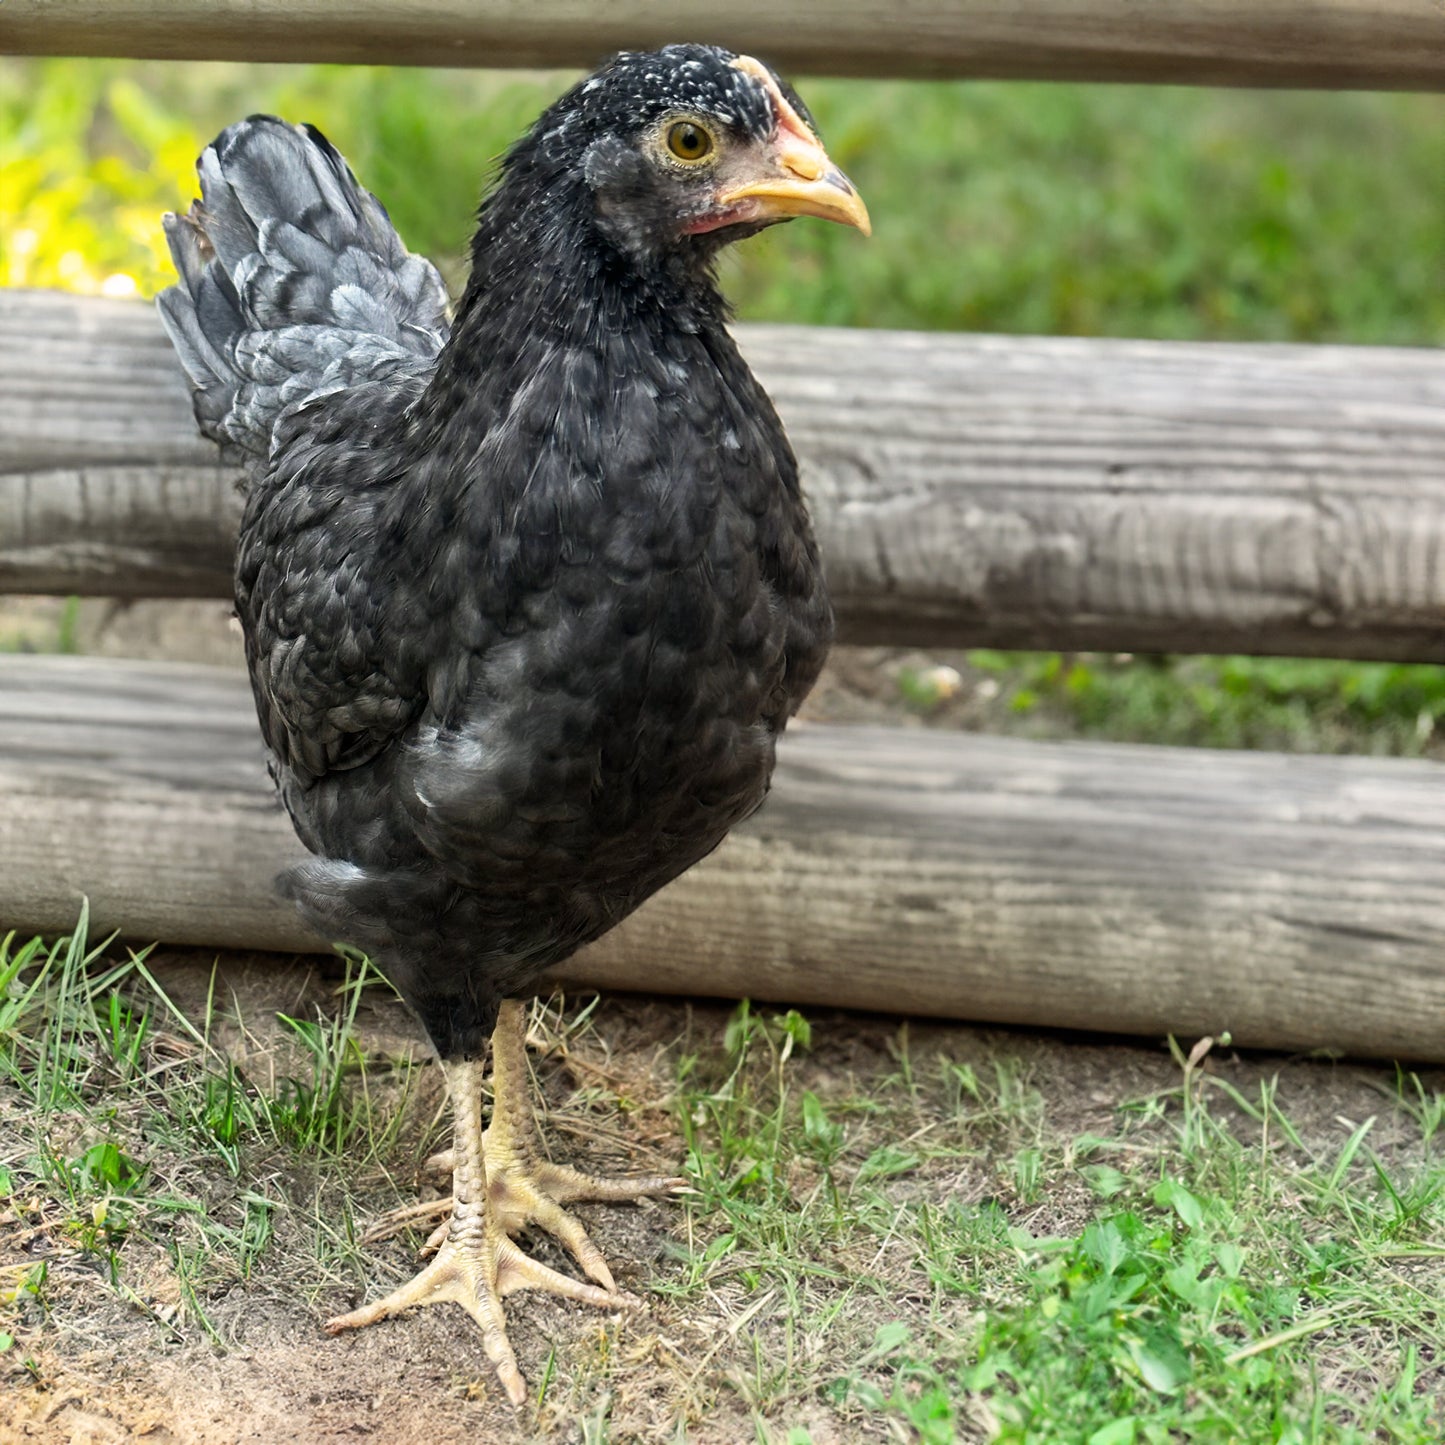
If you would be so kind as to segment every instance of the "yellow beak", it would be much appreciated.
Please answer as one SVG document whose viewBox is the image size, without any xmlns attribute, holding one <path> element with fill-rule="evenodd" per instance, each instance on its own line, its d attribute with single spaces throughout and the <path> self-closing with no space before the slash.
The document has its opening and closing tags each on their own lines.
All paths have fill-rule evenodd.
<svg viewBox="0 0 1445 1445">
<path fill-rule="evenodd" d="M 793 173 L 747 183 L 726 192 L 718 198 L 720 205 L 729 206 L 745 201 L 754 202 L 757 219 L 774 219 L 801 216 L 813 216 L 857 227 L 865 236 L 871 234 L 871 223 L 866 207 L 849 180 L 840 170 L 829 163 L 823 172 L 812 179 Z"/>
<path fill-rule="evenodd" d="M 770 157 L 771 173 L 749 180 L 717 197 L 719 206 L 731 206 L 746 202 L 757 219 L 777 219 L 799 216 L 813 216 L 856 227 L 865 235 L 871 235 L 871 222 L 865 205 L 848 178 L 832 163 L 815 134 L 782 93 L 769 70 L 753 58 L 740 55 L 732 65 L 756 78 L 770 92 L 778 119 L 777 136 Z"/>
</svg>

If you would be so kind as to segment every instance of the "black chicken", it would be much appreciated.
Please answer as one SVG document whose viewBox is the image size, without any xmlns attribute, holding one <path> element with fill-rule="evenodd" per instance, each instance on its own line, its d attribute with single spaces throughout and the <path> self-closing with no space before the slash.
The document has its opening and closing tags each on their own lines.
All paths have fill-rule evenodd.
<svg viewBox="0 0 1445 1445">
<path fill-rule="evenodd" d="M 538 1158 L 523 1051 L 524 1000 L 539 974 L 600 935 L 713 848 L 765 798 L 778 736 L 817 676 L 831 637 L 831 615 L 793 457 L 775 412 L 730 339 L 712 268 L 721 247 L 784 218 L 812 214 L 869 230 L 865 206 L 827 156 L 797 95 L 760 62 L 706 46 L 674 46 L 652 54 L 620 54 L 554 104 L 510 153 L 479 215 L 469 283 L 449 327 L 439 274 L 404 248 L 381 207 L 317 130 L 257 116 L 228 128 L 198 160 L 202 199 L 165 226 L 181 283 L 159 299 L 163 319 L 190 380 L 201 431 L 244 455 L 251 479 L 236 563 L 236 595 L 258 714 L 281 797 L 311 858 L 279 882 L 318 933 L 367 949 L 421 1019 L 442 1060 L 455 1114 L 453 1208 L 436 1257 L 404 1289 L 328 1324 L 333 1331 L 372 1322 L 414 1305 L 453 1299 L 474 1315 L 509 1396 L 520 1404 L 524 1386 L 505 1332 L 501 1296 L 534 1287 L 608 1307 L 625 1297 L 566 1202 L 661 1191 L 676 1180 L 599 1180 Z M 595 1284 L 584 1284 L 532 1261 L 508 1237 L 531 1223 L 557 1234 Z M 480 1101 L 487 1036 L 492 1033 L 495 1109 L 484 1134 Z"/>
</svg>

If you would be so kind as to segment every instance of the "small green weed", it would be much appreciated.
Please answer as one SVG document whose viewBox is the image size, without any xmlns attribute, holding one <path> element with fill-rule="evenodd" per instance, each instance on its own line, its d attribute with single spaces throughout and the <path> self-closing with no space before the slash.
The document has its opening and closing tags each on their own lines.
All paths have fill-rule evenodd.
<svg viewBox="0 0 1445 1445">
<path fill-rule="evenodd" d="M 280 1014 L 277 1019 L 301 1047 L 309 1067 L 307 1078 L 282 1078 L 274 1094 L 256 1096 L 251 1114 L 279 1143 L 304 1154 L 367 1160 L 385 1152 L 394 1140 L 398 1114 L 388 1107 L 384 1117 L 374 1108 L 367 1082 L 364 1054 L 355 1036 L 356 1015 L 365 988 L 381 980 L 363 955 L 348 952 L 348 974 L 339 991 L 343 1007 L 334 1014 L 303 1020 Z M 224 1108 L 219 1118 L 227 1128 L 235 1128 L 235 1091 L 228 1085 L 223 1092 Z"/>
<path fill-rule="evenodd" d="M 708 1066 L 698 1055 L 684 1058 L 682 1100 L 697 1187 L 697 1237 L 679 1293 L 725 1298 L 732 1282 L 741 1289 L 733 1331 L 753 1341 L 754 1369 L 734 1382 L 761 1419 L 775 1420 L 812 1394 L 861 1430 L 876 1420 L 925 1445 L 986 1438 L 1023 1445 L 1259 1441 L 1355 1445 L 1374 1439 L 1435 1445 L 1445 1416 L 1445 1326 L 1434 1303 L 1445 1273 L 1445 1165 L 1430 1148 L 1441 1096 L 1401 1075 L 1396 1120 L 1411 1120 L 1416 1143 L 1386 1155 L 1370 1151 L 1371 1120 L 1331 1147 L 1307 1146 L 1267 1080 L 1252 1101 L 1205 1067 L 1214 1040 L 1174 1052 L 1181 1086 L 1120 1105 L 1117 1138 L 1082 1134 L 1063 1146 L 1050 1131 L 1042 1097 L 1013 1060 L 995 1059 L 988 1068 L 945 1058 L 923 1075 L 901 1029 L 896 1071 L 862 1103 L 793 1084 L 791 1040 L 814 1033 L 742 1008 L 712 1066 L 723 1087 L 706 1089 Z M 964 1197 L 944 1197 L 917 1182 L 941 1174 L 973 1180 Z M 759 1298 L 787 1306 L 788 1328 L 750 1312 Z M 850 1372 L 824 1379 L 819 1362 L 852 1353 Z M 1071 1227 L 1038 1229 L 1064 1198 Z"/>
</svg>

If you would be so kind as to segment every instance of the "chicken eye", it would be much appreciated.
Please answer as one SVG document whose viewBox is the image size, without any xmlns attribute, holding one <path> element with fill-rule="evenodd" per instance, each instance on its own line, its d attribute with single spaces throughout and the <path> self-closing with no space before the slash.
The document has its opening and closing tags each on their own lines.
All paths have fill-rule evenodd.
<svg viewBox="0 0 1445 1445">
<path fill-rule="evenodd" d="M 672 125 L 667 132 L 667 148 L 676 159 L 690 163 L 699 161 L 710 155 L 714 145 L 712 136 L 705 128 L 692 121 L 681 121 Z"/>
</svg>

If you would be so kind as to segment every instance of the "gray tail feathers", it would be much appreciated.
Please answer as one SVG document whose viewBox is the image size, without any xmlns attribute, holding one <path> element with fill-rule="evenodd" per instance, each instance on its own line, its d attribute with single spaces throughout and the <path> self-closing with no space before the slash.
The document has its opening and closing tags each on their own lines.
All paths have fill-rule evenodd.
<svg viewBox="0 0 1445 1445">
<path fill-rule="evenodd" d="M 412 372 L 432 362 L 447 336 L 446 289 L 432 264 L 406 250 L 381 204 L 358 184 L 344 160 L 318 130 L 255 115 L 224 130 L 197 162 L 202 195 L 187 215 L 165 215 L 164 228 L 181 282 L 157 298 L 162 319 L 193 388 L 196 418 L 204 434 L 262 460 L 269 455 L 276 423 L 288 409 L 400 368 Z"/>
</svg>

